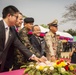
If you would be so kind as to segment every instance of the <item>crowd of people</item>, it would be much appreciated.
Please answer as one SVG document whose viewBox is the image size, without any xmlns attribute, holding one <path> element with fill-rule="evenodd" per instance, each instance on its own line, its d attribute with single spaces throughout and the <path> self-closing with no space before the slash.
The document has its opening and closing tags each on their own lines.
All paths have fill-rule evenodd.
<svg viewBox="0 0 76 75">
<path fill-rule="evenodd" d="M 19 67 L 27 63 L 32 61 L 35 62 L 35 61 L 40 62 L 44 62 L 48 60 L 52 62 L 56 61 L 56 60 L 61 58 L 61 54 L 63 46 L 62 47 L 62 43 L 59 38 L 60 35 L 56 35 L 56 31 L 58 30 L 58 22 L 59 21 L 55 20 L 52 22 L 48 24 L 47 24 L 49 28 L 49 32 L 45 33 L 45 36 L 44 37 L 40 37 L 41 30 L 39 26 L 40 25 L 34 25 L 34 18 L 30 17 L 27 17 L 23 19 L 23 14 L 14 6 L 10 5 L 6 7 L 5 7 L 2 12 L 2 18 L 3 18 L 0 22 L 0 72 L 3 72 L 8 71 L 12 69 L 13 70 L 21 68 Z M 23 28 L 21 28 L 22 23 L 24 24 Z M 32 33 L 30 36 L 29 32 L 32 31 Z M 69 55 L 71 56 L 74 51 Z"/>
</svg>

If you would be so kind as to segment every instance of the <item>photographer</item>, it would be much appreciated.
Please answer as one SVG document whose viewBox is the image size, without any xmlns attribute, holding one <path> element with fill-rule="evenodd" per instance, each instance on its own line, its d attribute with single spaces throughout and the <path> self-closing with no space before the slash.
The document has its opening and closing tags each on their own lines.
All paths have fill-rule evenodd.
<svg viewBox="0 0 76 75">
<path fill-rule="evenodd" d="M 75 63 L 76 65 L 76 47 L 74 47 L 74 48 L 70 53 L 69 55 L 71 60 L 71 63 Z"/>
</svg>

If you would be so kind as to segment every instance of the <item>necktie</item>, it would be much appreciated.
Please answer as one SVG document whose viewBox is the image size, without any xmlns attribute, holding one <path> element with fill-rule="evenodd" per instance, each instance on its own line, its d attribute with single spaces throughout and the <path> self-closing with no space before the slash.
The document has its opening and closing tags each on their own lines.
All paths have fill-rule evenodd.
<svg viewBox="0 0 76 75">
<path fill-rule="evenodd" d="M 18 33 L 18 28 L 16 26 L 16 30 Z"/>
<path fill-rule="evenodd" d="M 40 45 L 41 43 L 40 38 L 38 36 L 37 39 L 39 43 Z"/>
<path fill-rule="evenodd" d="M 9 34 L 9 27 L 5 28 L 6 37 L 5 42 L 5 46 L 8 40 Z"/>
</svg>

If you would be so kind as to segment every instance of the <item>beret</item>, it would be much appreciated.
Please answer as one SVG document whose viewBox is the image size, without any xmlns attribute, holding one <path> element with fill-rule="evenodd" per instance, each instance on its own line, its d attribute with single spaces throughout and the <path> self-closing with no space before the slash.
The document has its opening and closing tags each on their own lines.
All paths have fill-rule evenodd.
<svg viewBox="0 0 76 75">
<path fill-rule="evenodd" d="M 33 23 L 34 22 L 34 18 L 30 17 L 27 17 L 24 19 L 24 23 Z"/>
</svg>

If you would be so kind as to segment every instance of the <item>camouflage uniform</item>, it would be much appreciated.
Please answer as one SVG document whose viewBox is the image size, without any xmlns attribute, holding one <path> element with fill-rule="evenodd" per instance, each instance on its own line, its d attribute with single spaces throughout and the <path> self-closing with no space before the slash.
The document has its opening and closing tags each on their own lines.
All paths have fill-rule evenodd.
<svg viewBox="0 0 76 75">
<path fill-rule="evenodd" d="M 37 57 L 41 57 L 40 53 L 39 53 L 34 49 L 30 43 L 28 35 L 28 32 L 26 28 L 25 27 L 21 29 L 19 33 L 19 36 L 22 42 L 28 49 L 29 51 L 30 49 L 30 53 L 31 52 L 37 56 Z M 14 54 L 15 54 L 15 64 L 14 62 L 16 69 L 18 66 L 18 68 L 22 65 L 29 61 L 29 60 L 26 59 L 26 57 L 24 57 L 22 53 L 18 50 L 16 50 Z"/>
<path fill-rule="evenodd" d="M 57 41 L 57 50 L 56 55 L 57 53 L 57 59 L 61 58 L 61 52 L 63 48 L 63 45 L 61 40 L 59 38 Z"/>
<path fill-rule="evenodd" d="M 56 57 L 56 53 L 57 47 L 55 34 L 50 31 L 47 33 L 46 34 L 44 38 L 46 43 L 46 56 L 48 59 L 49 60 L 50 60 L 52 55 L 55 55 Z"/>
</svg>

